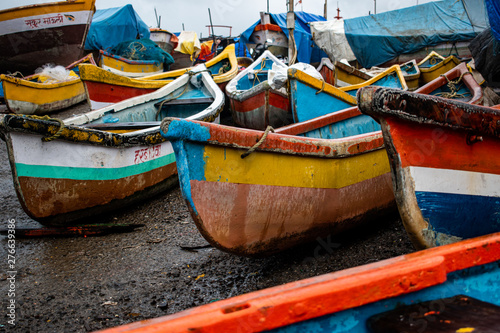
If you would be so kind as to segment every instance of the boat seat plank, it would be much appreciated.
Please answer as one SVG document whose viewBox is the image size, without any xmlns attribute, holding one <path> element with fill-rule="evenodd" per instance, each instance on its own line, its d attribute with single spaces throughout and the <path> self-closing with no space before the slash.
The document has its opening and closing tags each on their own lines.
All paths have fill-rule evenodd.
<svg viewBox="0 0 500 333">
<path fill-rule="evenodd" d="M 194 98 L 178 99 L 174 99 L 170 101 L 163 103 L 163 105 L 181 105 L 196 104 L 213 103 L 214 99 L 214 98 L 210 97 L 206 97 L 204 98 Z M 162 103 L 162 101 L 155 103 L 155 107 L 159 107 Z"/>
<path fill-rule="evenodd" d="M 370 317 L 367 322 L 368 326 L 370 332 L 377 333 L 406 332 L 410 333 L 425 332 L 440 332 L 444 333 L 467 332 L 498 332 L 500 320 L 500 307 L 494 304 L 484 302 L 474 298 L 462 295 L 458 295 L 453 297 L 423 302 L 402 307 Z"/>
</svg>

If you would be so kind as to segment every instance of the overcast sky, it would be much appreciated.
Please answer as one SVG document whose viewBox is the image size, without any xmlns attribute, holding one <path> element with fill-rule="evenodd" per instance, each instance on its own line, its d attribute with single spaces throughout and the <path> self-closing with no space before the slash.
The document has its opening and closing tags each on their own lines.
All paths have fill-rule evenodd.
<svg viewBox="0 0 500 333">
<path fill-rule="evenodd" d="M 174 32 L 181 31 L 183 23 L 185 30 L 196 32 L 204 37 L 208 37 L 208 28 L 205 26 L 210 24 L 208 11 L 210 7 L 212 18 L 212 24 L 217 25 L 225 25 L 232 26 L 232 35 L 237 36 L 258 20 L 260 11 L 267 11 L 267 0 L 127 0 L 96 0 L 97 9 L 120 7 L 127 3 L 132 4 L 135 10 L 146 24 L 151 27 L 156 27 L 155 8 L 161 19 L 161 28 Z M 341 10 L 340 15 L 345 18 L 352 18 L 367 15 L 374 12 L 374 0 L 328 0 L 328 19 L 331 20 L 336 15 L 337 2 Z M 429 2 L 431 0 L 377 0 L 376 5 L 377 13 L 406 7 Z M 323 11 L 325 0 L 302 0 L 302 4 L 295 0 L 296 5 L 295 10 L 301 10 L 314 14 L 323 15 Z M 50 0 L 0 0 L 0 9 L 36 3 L 50 2 Z M 271 13 L 283 13 L 287 11 L 287 0 L 269 0 L 269 9 Z M 230 29 L 215 29 L 215 34 L 227 36 Z"/>
</svg>

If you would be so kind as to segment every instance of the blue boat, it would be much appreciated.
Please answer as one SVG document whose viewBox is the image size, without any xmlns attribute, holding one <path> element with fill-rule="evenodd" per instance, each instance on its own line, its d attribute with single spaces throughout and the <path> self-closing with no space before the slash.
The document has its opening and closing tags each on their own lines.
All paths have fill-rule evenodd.
<svg viewBox="0 0 500 333">
<path fill-rule="evenodd" d="M 402 71 L 398 65 L 394 65 L 383 72 L 360 84 L 337 88 L 329 84 L 324 81 L 311 76 L 304 72 L 296 69 L 290 68 L 288 71 L 288 77 L 290 85 L 290 100 L 294 122 L 297 123 L 321 116 L 329 113 L 345 109 L 356 105 L 356 93 L 362 87 L 370 85 L 374 85 L 394 88 L 398 88 L 404 90 L 408 89 L 404 79 Z"/>
</svg>

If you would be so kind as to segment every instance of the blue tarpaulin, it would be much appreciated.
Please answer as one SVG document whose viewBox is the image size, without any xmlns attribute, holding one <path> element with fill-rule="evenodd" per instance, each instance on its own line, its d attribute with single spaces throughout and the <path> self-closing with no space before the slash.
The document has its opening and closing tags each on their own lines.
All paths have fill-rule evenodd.
<svg viewBox="0 0 500 333">
<path fill-rule="evenodd" d="M 491 30 L 491 31 L 493 35 L 497 41 L 500 41 L 500 2 L 497 0 L 485 0 L 485 2 L 488 14 Z"/>
<path fill-rule="evenodd" d="M 297 50 L 297 59 L 299 62 L 310 63 L 319 62 L 322 57 L 327 57 L 326 53 L 325 53 L 317 47 L 313 40 L 308 22 L 325 21 L 324 17 L 317 15 L 299 11 L 295 13 L 296 17 L 294 34 Z M 273 23 L 279 26 L 288 38 L 289 36 L 289 32 L 287 28 L 286 19 L 287 13 L 282 13 L 280 14 L 270 14 Z M 251 35 L 258 24 L 260 24 L 260 20 L 259 20 L 241 34 L 241 42 L 248 43 Z"/>
<path fill-rule="evenodd" d="M 113 47 L 124 41 L 139 38 L 150 38 L 150 33 L 149 28 L 142 20 L 133 8 L 130 3 L 122 7 L 96 10 L 93 17 L 86 40 L 85 45 L 85 50 L 104 50 L 108 48 Z"/>
<path fill-rule="evenodd" d="M 470 6 L 470 11 L 466 10 L 462 1 L 458 0 L 443 0 L 368 16 L 344 20 L 345 34 L 351 48 L 361 66 L 367 68 L 380 65 L 402 54 L 413 53 L 425 47 L 447 42 L 454 42 L 471 40 L 486 27 L 485 16 L 482 22 L 477 22 L 473 25 L 470 18 L 471 10 L 484 9 L 484 0 L 467 0 L 468 4 L 477 3 L 477 6 Z"/>
</svg>

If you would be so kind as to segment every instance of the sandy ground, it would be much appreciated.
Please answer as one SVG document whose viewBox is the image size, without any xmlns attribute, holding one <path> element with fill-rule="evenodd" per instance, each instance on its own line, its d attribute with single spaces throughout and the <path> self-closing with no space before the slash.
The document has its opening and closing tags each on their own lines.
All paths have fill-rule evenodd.
<svg viewBox="0 0 500 333">
<path fill-rule="evenodd" d="M 7 256 L 8 244 L 6 236 L 0 236 L 0 292 L 3 308 L 0 324 L 0 331 L 13 332 L 87 332 L 178 312 L 196 306 L 245 293 L 384 259 L 414 251 L 396 212 L 378 221 L 371 221 L 367 227 L 337 236 L 329 235 L 312 243 L 263 259 L 244 258 L 225 253 L 211 247 L 199 234 L 186 207 L 179 189 L 175 188 L 155 199 L 88 223 L 139 223 L 145 225 L 131 232 L 89 237 L 49 237 L 33 239 L 15 239 L 15 297 L 8 297 L 10 277 Z M 41 227 L 25 214 L 16 197 L 5 144 L 0 141 L 0 228 L 6 228 L 9 220 L 15 220 L 16 228 Z M 11 325 L 5 311 L 11 299 L 15 300 L 15 326 Z M 86 103 L 57 115 L 62 118 L 87 109 Z"/>
</svg>

